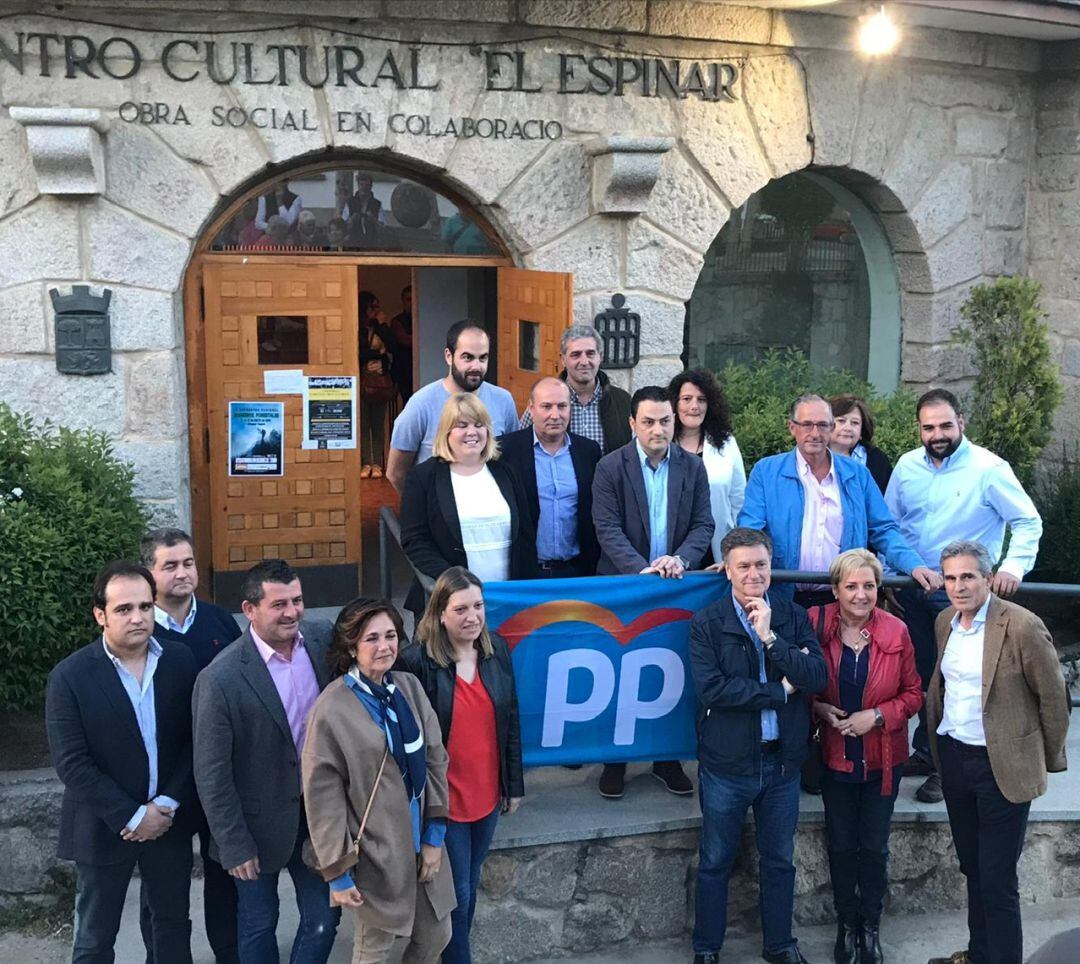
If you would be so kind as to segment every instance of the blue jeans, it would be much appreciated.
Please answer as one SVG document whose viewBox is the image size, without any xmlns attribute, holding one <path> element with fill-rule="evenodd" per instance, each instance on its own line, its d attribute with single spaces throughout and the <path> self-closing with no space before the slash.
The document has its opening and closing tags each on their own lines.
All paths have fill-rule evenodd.
<svg viewBox="0 0 1080 964">
<path fill-rule="evenodd" d="M 327 964 L 340 918 L 340 908 L 329 908 L 329 885 L 317 874 L 305 865 L 301 857 L 301 846 L 306 834 L 306 826 L 285 868 L 293 881 L 299 915 L 299 922 L 289 959 L 290 964 Z M 237 881 L 238 951 L 241 964 L 278 964 L 279 956 L 276 932 L 279 914 L 278 885 L 279 872 L 262 874 L 254 881 Z"/>
<path fill-rule="evenodd" d="M 445 846 L 453 875 L 457 906 L 451 913 L 452 936 L 442 955 L 442 964 L 471 964 L 471 953 L 469 943 L 470 931 L 475 909 L 477 892 L 483 864 L 488 852 L 498 821 L 500 807 L 496 806 L 490 815 L 477 821 L 465 823 L 448 821 Z"/>
<path fill-rule="evenodd" d="M 759 864 L 759 899 L 764 953 L 778 953 L 797 944 L 792 934 L 795 870 L 793 862 L 794 836 L 798 816 L 799 768 L 785 770 L 779 755 L 765 754 L 762 759 L 760 776 L 723 776 L 699 765 L 699 793 L 702 815 L 693 946 L 694 953 L 718 953 L 722 948 L 726 930 L 729 877 L 737 855 L 747 808 L 753 807 Z"/>
<path fill-rule="evenodd" d="M 937 653 L 935 622 L 938 615 L 951 604 L 943 588 L 927 595 L 920 587 L 898 589 L 897 599 L 904 610 L 904 620 L 908 628 L 915 652 L 917 670 L 921 678 L 922 688 L 925 694 L 936 663 Z M 925 703 L 919 712 L 919 723 L 912 737 L 912 746 L 915 754 L 929 760 L 930 753 L 926 719 Z"/>
</svg>

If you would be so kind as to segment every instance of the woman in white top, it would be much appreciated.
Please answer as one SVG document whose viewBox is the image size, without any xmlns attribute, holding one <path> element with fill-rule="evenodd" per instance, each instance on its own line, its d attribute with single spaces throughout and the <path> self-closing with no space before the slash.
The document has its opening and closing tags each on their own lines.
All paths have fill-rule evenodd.
<svg viewBox="0 0 1080 964">
<path fill-rule="evenodd" d="M 715 525 L 711 548 L 711 559 L 707 556 L 702 562 L 702 569 L 721 558 L 720 543 L 726 533 L 735 527 L 736 519 L 744 501 L 746 476 L 740 450 L 731 430 L 730 413 L 725 397 L 714 375 L 704 369 L 693 369 L 677 374 L 669 384 L 668 391 L 675 413 L 675 441 L 686 451 L 703 459 L 709 482 L 711 507 Z"/>
<path fill-rule="evenodd" d="M 526 494 L 516 475 L 498 461 L 498 446 L 493 436 L 491 417 L 483 403 L 471 392 L 452 395 L 443 408 L 433 446 L 433 458 L 414 466 L 407 477 L 401 501 L 401 531 L 403 548 L 415 568 L 435 579 L 451 566 L 465 566 L 483 581 L 535 578 L 537 574 L 535 535 L 525 516 Z M 423 610 L 423 597 L 415 584 L 406 604 L 413 611 Z"/>
</svg>

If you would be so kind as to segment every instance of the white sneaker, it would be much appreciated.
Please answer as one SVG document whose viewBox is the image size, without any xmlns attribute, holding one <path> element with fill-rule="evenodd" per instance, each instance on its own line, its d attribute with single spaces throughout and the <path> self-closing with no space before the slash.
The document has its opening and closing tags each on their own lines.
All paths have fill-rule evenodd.
<svg viewBox="0 0 1080 964">
<path fill-rule="evenodd" d="M 365 479 L 371 477 L 373 469 L 371 465 L 363 465 L 360 471 L 360 477 Z"/>
</svg>

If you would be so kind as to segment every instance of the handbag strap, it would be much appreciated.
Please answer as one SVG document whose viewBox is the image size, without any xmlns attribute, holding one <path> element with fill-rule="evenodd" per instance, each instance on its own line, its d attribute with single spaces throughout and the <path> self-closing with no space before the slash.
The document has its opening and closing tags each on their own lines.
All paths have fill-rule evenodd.
<svg viewBox="0 0 1080 964">
<path fill-rule="evenodd" d="M 818 607 L 817 630 L 817 635 L 820 642 L 824 642 L 825 609 L 823 605 Z"/>
<path fill-rule="evenodd" d="M 370 795 L 360 823 L 359 829 L 354 841 L 354 848 L 359 856 L 361 839 L 363 835 L 381 779 L 389 752 L 388 746 L 384 751 L 384 754 Z"/>
</svg>

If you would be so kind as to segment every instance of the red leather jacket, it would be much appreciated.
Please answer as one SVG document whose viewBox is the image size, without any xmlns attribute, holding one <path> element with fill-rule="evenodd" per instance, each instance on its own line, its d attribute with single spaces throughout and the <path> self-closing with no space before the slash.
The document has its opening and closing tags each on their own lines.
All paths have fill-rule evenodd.
<svg viewBox="0 0 1080 964">
<path fill-rule="evenodd" d="M 920 678 L 916 670 L 914 650 L 905 623 L 881 609 L 875 609 L 868 624 L 870 660 L 862 705 L 864 709 L 879 708 L 885 721 L 884 729 L 872 729 L 862 737 L 866 770 L 882 770 L 882 795 L 892 794 L 892 767 L 907 760 L 909 755 L 908 720 L 918 713 L 923 701 Z M 840 636 L 839 604 L 833 603 L 825 606 L 823 626 L 820 606 L 808 611 L 810 624 L 818 634 L 826 662 L 828 675 L 826 688 L 815 700 L 839 706 L 838 671 L 843 648 Z M 853 772 L 854 764 L 845 757 L 844 737 L 831 726 L 822 723 L 819 728 L 822 757 L 825 767 L 842 772 Z"/>
</svg>

